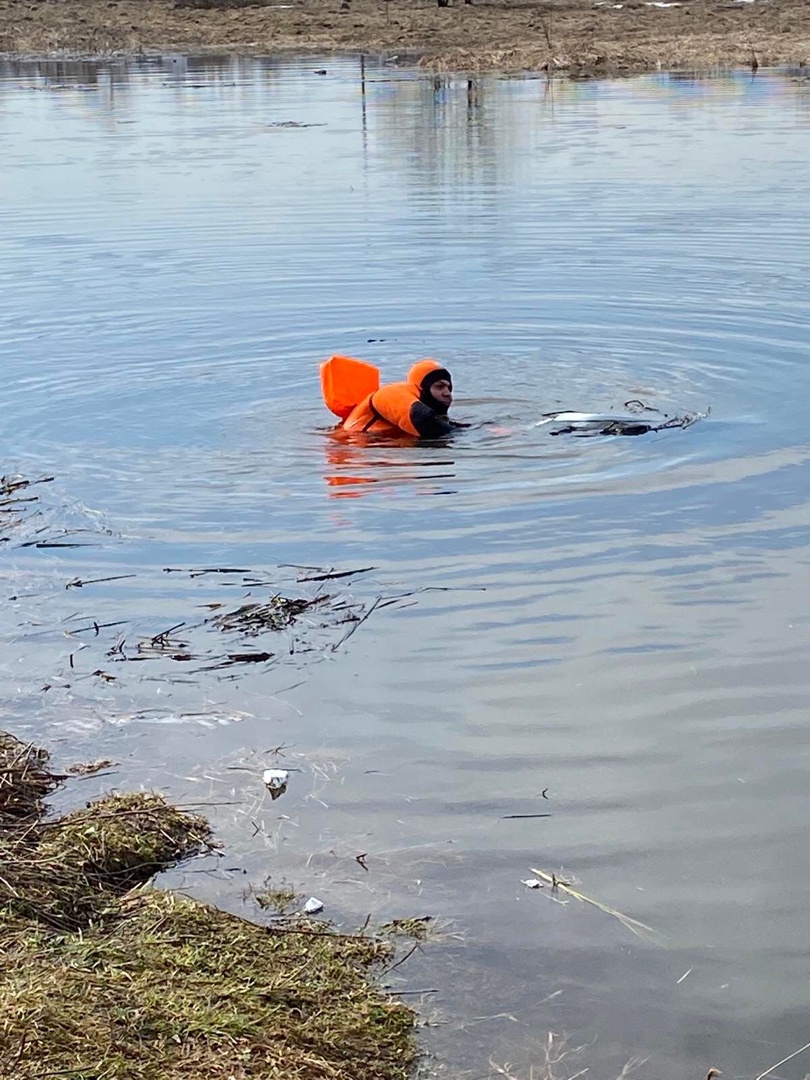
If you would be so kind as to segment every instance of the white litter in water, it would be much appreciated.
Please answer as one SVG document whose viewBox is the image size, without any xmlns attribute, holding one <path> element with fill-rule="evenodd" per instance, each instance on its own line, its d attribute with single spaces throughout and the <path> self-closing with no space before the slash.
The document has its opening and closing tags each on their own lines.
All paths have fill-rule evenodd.
<svg viewBox="0 0 810 1080">
<path fill-rule="evenodd" d="M 320 900 L 314 897 L 310 897 L 306 902 L 303 909 L 306 914 L 316 914 L 324 910 L 324 905 Z"/>
<path fill-rule="evenodd" d="M 284 793 L 286 789 L 289 777 L 289 773 L 285 770 L 279 769 L 268 769 L 264 771 L 262 778 L 271 795 L 274 800 Z"/>
<path fill-rule="evenodd" d="M 532 427 L 550 426 L 568 426 L 580 429 L 601 429 L 609 425 L 618 424 L 636 425 L 645 423 L 644 419 L 634 415 L 627 415 L 588 413 L 571 411 L 558 412 L 560 413 L 549 414 L 534 423 Z"/>
<path fill-rule="evenodd" d="M 645 6 L 652 6 L 658 8 L 669 8 L 682 6 L 682 3 L 677 0 L 672 0 L 672 2 L 667 2 L 667 0 L 647 0 Z"/>
<path fill-rule="evenodd" d="M 280 769 L 267 769 L 263 774 L 263 782 L 270 788 L 279 787 L 288 782 L 289 776 L 288 771 Z"/>
<path fill-rule="evenodd" d="M 537 878 L 531 878 L 529 879 L 522 880 L 522 884 L 526 886 L 531 889 L 538 889 L 544 887 L 543 883 Z"/>
</svg>

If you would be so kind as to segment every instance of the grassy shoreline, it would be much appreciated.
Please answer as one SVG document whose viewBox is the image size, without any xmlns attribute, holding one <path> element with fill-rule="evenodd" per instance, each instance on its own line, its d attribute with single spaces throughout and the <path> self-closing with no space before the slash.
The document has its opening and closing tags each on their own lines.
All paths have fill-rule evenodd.
<svg viewBox="0 0 810 1080">
<path fill-rule="evenodd" d="M 35 1080 L 64 1074 L 84 1080 L 398 1080 L 410 1077 L 417 1055 L 413 1034 L 415 1013 L 382 991 L 374 977 L 393 956 L 391 940 L 380 936 L 336 933 L 325 922 L 278 914 L 269 925 L 259 925 L 204 904 L 148 886 L 155 872 L 212 846 L 204 818 L 179 810 L 154 793 L 109 796 L 58 819 L 47 813 L 47 798 L 67 778 L 53 772 L 46 752 L 0 732 L 0 1060 L 8 1080 Z"/>
<path fill-rule="evenodd" d="M 478 0 L 468 4 L 453 0 L 450 7 L 438 7 L 435 0 L 290 0 L 284 5 L 257 0 L 246 6 L 245 0 L 0 0 L 0 52 L 24 56 L 141 54 L 168 51 L 201 52 L 216 51 L 248 54 L 368 52 L 410 59 L 438 71 L 541 71 L 582 76 L 629 74 L 657 70 L 704 70 L 733 67 L 787 66 L 802 71 L 810 62 L 810 6 L 802 0 L 663 0 L 663 7 L 643 0 Z"/>
</svg>

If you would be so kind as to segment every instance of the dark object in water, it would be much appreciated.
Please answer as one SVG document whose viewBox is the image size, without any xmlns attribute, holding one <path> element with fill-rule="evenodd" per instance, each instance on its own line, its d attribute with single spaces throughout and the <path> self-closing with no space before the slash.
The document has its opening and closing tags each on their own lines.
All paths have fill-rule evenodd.
<svg viewBox="0 0 810 1080">
<path fill-rule="evenodd" d="M 221 613 L 208 621 L 222 631 L 236 631 L 248 636 L 255 636 L 268 630 L 277 631 L 287 628 L 303 613 L 320 605 L 327 604 L 333 597 L 322 595 L 312 599 L 290 598 L 277 594 L 265 603 L 253 602 L 244 604 L 234 610 Z"/>
<path fill-rule="evenodd" d="M 580 437 L 605 436 L 636 436 L 668 429 L 689 427 L 708 414 L 699 413 L 670 416 L 637 400 L 626 401 L 624 406 L 628 414 L 593 413 L 562 411 L 545 414 L 533 427 L 547 426 L 551 436 L 570 434 Z M 655 414 L 645 416 L 639 414 Z"/>
</svg>

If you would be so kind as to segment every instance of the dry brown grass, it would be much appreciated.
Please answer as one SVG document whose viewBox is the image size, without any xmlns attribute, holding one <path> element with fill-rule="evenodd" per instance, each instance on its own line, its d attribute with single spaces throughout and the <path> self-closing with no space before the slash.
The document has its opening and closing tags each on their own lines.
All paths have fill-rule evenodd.
<svg viewBox="0 0 810 1080">
<path fill-rule="evenodd" d="M 23 742 L 6 733 L 0 732 L 0 837 L 5 830 L 16 828 L 25 823 L 38 821 L 44 812 L 44 799 L 60 784 L 60 778 L 54 775 L 49 766 L 49 755 L 42 749 Z"/>
<path fill-rule="evenodd" d="M 40 1080 L 67 1075 L 82 1080 L 380 1080 L 407 1080 L 415 1057 L 413 1011 L 380 992 L 369 973 L 393 954 L 391 943 L 369 936 L 336 934 L 324 923 L 287 918 L 263 927 L 190 900 L 142 886 L 157 870 L 209 845 L 208 827 L 203 818 L 177 810 L 156 794 L 114 795 L 58 820 L 46 820 L 44 798 L 63 778 L 49 772 L 47 753 L 0 734 L 0 1075 L 9 1080 Z"/>
<path fill-rule="evenodd" d="M 439 8 L 434 0 L 301 0 L 290 7 L 246 5 L 235 0 L 182 0 L 4 0 L 0 0 L 0 51 L 39 55 L 66 52 L 86 54 L 215 49 L 246 53 L 361 51 L 395 54 L 444 71 L 536 70 L 584 75 L 612 74 L 675 68 L 702 69 L 739 66 L 793 65 L 810 64 L 810 6 L 803 0 L 734 3 L 729 0 L 681 0 L 681 6 L 661 10 L 638 0 L 625 0 L 620 8 L 587 0 L 481 0 Z"/>
<path fill-rule="evenodd" d="M 0 1061 L 16 1061 L 15 1080 L 36 1080 L 68 1070 L 74 1076 L 119 1080 L 250 1077 L 266 1080 L 406 1080 L 415 1055 L 411 1039 L 414 1016 L 408 1008 L 385 999 L 369 980 L 368 971 L 391 955 L 389 947 L 370 938 L 332 935 L 317 925 L 268 929 L 183 898 L 149 889 L 131 894 L 114 918 L 80 934 L 63 935 L 30 923 L 6 923 L 0 936 Z"/>
<path fill-rule="evenodd" d="M 93 924 L 114 908 L 116 898 L 150 879 L 158 871 L 207 847 L 210 833 L 203 818 L 178 811 L 157 794 L 141 793 L 110 796 L 60 820 L 40 822 L 5 835 L 0 841 L 3 869 L 0 879 L 0 909 L 69 930 Z"/>
</svg>

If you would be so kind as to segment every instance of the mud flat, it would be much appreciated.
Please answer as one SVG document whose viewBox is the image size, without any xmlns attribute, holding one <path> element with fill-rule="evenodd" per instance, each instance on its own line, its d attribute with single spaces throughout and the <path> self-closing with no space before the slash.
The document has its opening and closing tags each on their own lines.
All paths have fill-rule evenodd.
<svg viewBox="0 0 810 1080">
<path fill-rule="evenodd" d="M 722 67 L 783 65 L 800 70 L 810 63 L 810 6 L 802 0 L 537 0 L 477 0 L 439 8 L 434 0 L 292 0 L 289 4 L 239 0 L 0 0 L 0 52 L 29 56 L 133 54 L 171 50 L 192 51 L 218 50 L 245 53 L 360 51 L 385 54 L 440 70 L 534 70 L 578 75 L 623 74 L 663 69 L 706 70 Z"/>
</svg>

